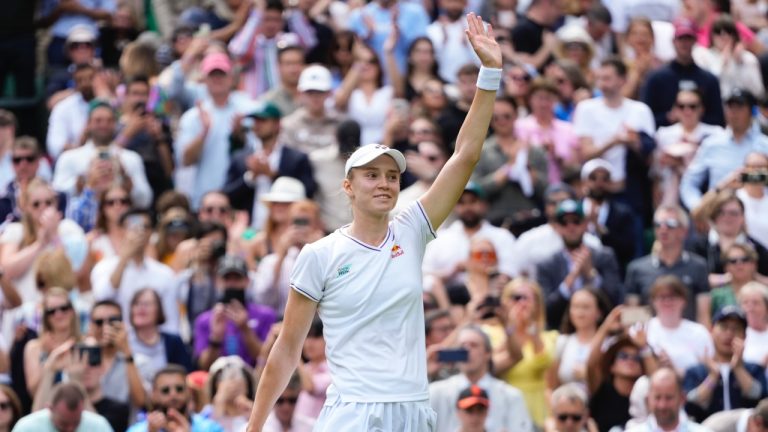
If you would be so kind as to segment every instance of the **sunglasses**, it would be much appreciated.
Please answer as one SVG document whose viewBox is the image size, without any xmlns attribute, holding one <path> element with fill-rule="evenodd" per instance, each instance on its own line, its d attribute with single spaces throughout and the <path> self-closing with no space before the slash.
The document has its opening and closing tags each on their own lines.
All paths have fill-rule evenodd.
<svg viewBox="0 0 768 432">
<path fill-rule="evenodd" d="M 733 265 L 738 264 L 749 263 L 753 261 L 752 257 L 745 256 L 744 257 L 730 258 L 729 257 L 726 261 L 727 264 L 731 264 Z"/>
<path fill-rule="evenodd" d="M 493 120 L 496 121 L 503 119 L 504 120 L 509 120 L 513 118 L 515 116 L 511 113 L 506 113 L 504 114 L 494 114 L 492 117 Z"/>
<path fill-rule="evenodd" d="M 127 198 L 116 198 L 114 199 L 105 199 L 104 202 L 105 206 L 106 206 L 110 207 L 115 205 L 118 204 L 125 206 L 129 206 L 131 201 Z"/>
<path fill-rule="evenodd" d="M 580 414 L 576 414 L 562 413 L 564 414 L 559 414 L 555 417 L 561 422 L 565 422 L 569 420 L 570 420 L 577 423 L 582 421 L 583 417 L 584 416 Z"/>
<path fill-rule="evenodd" d="M 629 360 L 639 363 L 643 360 L 642 359 L 640 355 L 625 353 L 627 352 L 618 352 L 616 356 L 616 360 L 626 361 Z"/>
<path fill-rule="evenodd" d="M 177 394 L 179 394 L 184 393 L 185 389 L 186 389 L 184 385 L 180 384 L 178 384 L 174 386 L 166 386 L 159 388 L 160 392 L 164 395 L 169 395 L 173 389 Z"/>
<path fill-rule="evenodd" d="M 45 309 L 44 314 L 47 316 L 51 316 L 58 312 L 65 313 L 71 310 L 73 305 L 67 304 L 64 305 Z"/>
<path fill-rule="evenodd" d="M 471 254 L 471 259 L 474 261 L 484 261 L 489 260 L 493 261 L 497 260 L 497 256 L 495 251 L 473 251 Z"/>
<path fill-rule="evenodd" d="M 681 225 L 680 221 L 676 219 L 670 218 L 671 219 L 667 219 L 660 221 L 654 221 L 654 227 L 658 229 L 658 228 L 665 227 L 671 229 L 676 229 L 680 227 Z"/>
<path fill-rule="evenodd" d="M 606 182 L 610 181 L 610 176 L 608 175 L 596 175 L 592 174 L 594 175 L 589 175 L 588 178 L 591 181 L 599 181 Z"/>
<path fill-rule="evenodd" d="M 31 202 L 31 205 L 33 209 L 37 209 L 41 207 L 51 207 L 54 203 L 55 202 L 51 199 L 47 200 L 39 200 Z"/>
<path fill-rule="evenodd" d="M 94 325 L 98 327 L 102 327 L 105 323 L 109 323 L 110 324 L 123 321 L 122 320 L 122 318 L 118 316 L 112 316 L 105 319 L 100 318 L 98 319 L 93 319 L 92 321 Z"/>
<path fill-rule="evenodd" d="M 296 397 L 289 397 L 287 398 L 283 397 L 279 397 L 276 402 L 277 405 L 280 405 L 286 403 L 293 405 L 297 403 L 298 398 Z"/>
<path fill-rule="evenodd" d="M 30 156 L 13 156 L 12 159 L 12 164 L 17 165 L 24 161 L 28 163 L 32 163 L 36 161 L 37 160 L 37 156 L 33 155 L 28 155 Z"/>
<path fill-rule="evenodd" d="M 517 81 L 528 82 L 532 79 L 530 75 L 518 75 L 510 74 L 509 76 L 513 81 Z"/>
<path fill-rule="evenodd" d="M 528 296 L 520 294 L 514 294 L 510 297 L 513 302 L 527 301 L 531 299 Z"/>
<path fill-rule="evenodd" d="M 438 155 L 426 155 L 422 153 L 421 156 L 431 163 L 437 162 L 440 158 Z"/>
<path fill-rule="evenodd" d="M 221 214 L 225 214 L 229 213 L 230 209 L 229 207 L 224 207 L 208 206 L 210 207 L 205 207 L 201 209 L 201 211 L 207 214 L 212 214 L 215 212 L 217 212 Z"/>
<path fill-rule="evenodd" d="M 684 109 L 695 110 L 699 108 L 701 104 L 695 103 L 687 103 L 689 104 L 683 103 L 676 103 L 676 107 L 679 109 L 684 110 Z"/>
<path fill-rule="evenodd" d="M 10 402 L 0 402 L 0 411 L 4 411 L 10 409 L 12 406 Z"/>
</svg>

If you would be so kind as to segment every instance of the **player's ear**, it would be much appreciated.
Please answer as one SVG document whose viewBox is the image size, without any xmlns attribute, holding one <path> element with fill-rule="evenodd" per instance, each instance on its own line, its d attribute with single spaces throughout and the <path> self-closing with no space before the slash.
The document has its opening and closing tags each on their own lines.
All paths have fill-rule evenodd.
<svg viewBox="0 0 768 432">
<path fill-rule="evenodd" d="M 343 179 L 342 184 L 342 188 L 346 195 L 351 199 L 353 198 L 353 193 L 351 184 L 352 172 L 351 171 L 349 175 Z"/>
</svg>

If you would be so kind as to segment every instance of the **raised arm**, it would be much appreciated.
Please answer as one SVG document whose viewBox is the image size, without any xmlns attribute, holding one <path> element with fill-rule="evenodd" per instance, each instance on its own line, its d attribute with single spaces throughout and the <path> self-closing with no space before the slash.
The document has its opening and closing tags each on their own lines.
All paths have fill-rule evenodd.
<svg viewBox="0 0 768 432">
<path fill-rule="evenodd" d="M 486 137 L 492 113 L 496 90 L 485 90 L 478 87 L 466 118 L 458 134 L 454 152 L 430 188 L 420 199 L 433 227 L 438 228 L 453 209 L 480 158 L 483 143 Z M 467 15 L 468 27 L 466 34 L 473 48 L 480 59 L 485 70 L 481 70 L 481 76 L 490 69 L 500 69 L 502 65 L 501 49 L 496 41 L 490 24 L 485 28 L 482 19 L 471 12 Z M 501 72 L 497 70 L 500 81 Z"/>
</svg>

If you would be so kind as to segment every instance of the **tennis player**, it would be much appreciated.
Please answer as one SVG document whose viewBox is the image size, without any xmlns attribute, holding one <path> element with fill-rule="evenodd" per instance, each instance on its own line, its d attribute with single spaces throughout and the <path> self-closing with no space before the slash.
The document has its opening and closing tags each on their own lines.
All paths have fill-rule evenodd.
<svg viewBox="0 0 768 432">
<path fill-rule="evenodd" d="M 405 158 L 399 151 L 377 144 L 361 145 L 346 162 L 343 190 L 349 198 L 354 222 L 316 242 L 305 246 L 298 256 L 290 281 L 291 287 L 281 332 L 269 356 L 259 384 L 247 432 L 260 432 L 269 413 L 296 367 L 304 341 L 316 310 L 323 323 L 327 358 L 332 378 L 325 405 L 315 426 L 315 431 L 330 432 L 358 431 L 421 432 L 434 431 L 436 416 L 428 402 L 421 266 L 426 244 L 435 237 L 435 230 L 448 216 L 461 194 L 479 158 L 490 120 L 495 97 L 501 78 L 502 55 L 490 25 L 485 27 L 480 17 L 469 13 L 466 35 L 482 63 L 475 97 L 456 140 L 455 151 L 428 191 L 391 221 L 387 217 L 397 201 L 401 174 L 406 168 Z"/>
</svg>

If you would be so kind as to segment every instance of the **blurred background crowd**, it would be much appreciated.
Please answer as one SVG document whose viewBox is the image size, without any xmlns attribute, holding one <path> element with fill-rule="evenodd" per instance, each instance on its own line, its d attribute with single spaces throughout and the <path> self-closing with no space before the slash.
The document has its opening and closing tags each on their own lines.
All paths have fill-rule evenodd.
<svg viewBox="0 0 768 432">
<path fill-rule="evenodd" d="M 376 142 L 404 151 L 408 163 L 394 215 L 426 191 L 448 158 L 475 91 L 479 62 L 464 35 L 466 12 L 476 12 L 492 25 L 504 56 L 503 78 L 481 159 L 452 216 L 426 250 L 422 271 L 431 402 L 438 415 L 437 431 L 768 431 L 768 160 L 768 0 L 175 0 L 4 0 L 0 8 L 0 382 L 0 430 L 241 431 L 246 423 L 259 376 L 279 330 L 294 262 L 301 248 L 352 220 L 347 199 L 340 190 L 346 156 L 361 144 Z M 266 431 L 309 431 L 322 408 L 330 379 L 320 321 L 311 327 L 298 369 L 273 409 Z"/>
</svg>

